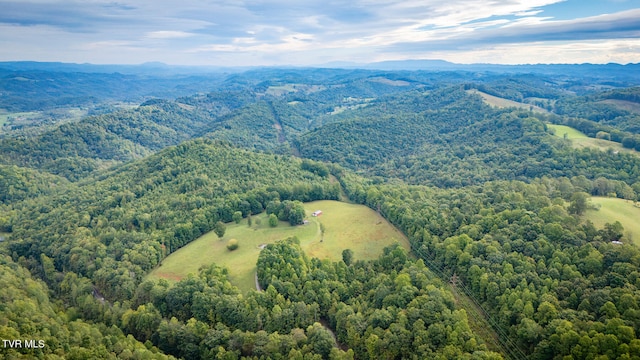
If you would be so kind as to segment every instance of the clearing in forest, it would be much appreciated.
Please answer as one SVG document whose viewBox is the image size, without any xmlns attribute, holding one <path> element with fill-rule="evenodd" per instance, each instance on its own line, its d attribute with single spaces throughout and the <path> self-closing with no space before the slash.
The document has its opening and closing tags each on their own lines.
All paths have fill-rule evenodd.
<svg viewBox="0 0 640 360">
<path fill-rule="evenodd" d="M 590 148 L 605 151 L 612 151 L 632 154 L 640 157 L 640 152 L 630 149 L 625 148 L 619 143 L 603 139 L 592 138 L 583 133 L 578 130 L 568 126 L 563 125 L 547 124 L 547 127 L 555 131 L 554 135 L 563 139 L 566 133 L 567 139 L 571 141 L 572 147 L 577 149 L 586 148 Z"/>
<path fill-rule="evenodd" d="M 485 103 L 500 108 L 504 108 L 513 107 L 536 112 L 544 113 L 548 113 L 548 111 L 542 108 L 535 105 L 518 102 L 511 100 L 491 95 L 475 89 L 467 90 L 468 93 L 480 95 Z"/>
<path fill-rule="evenodd" d="M 588 138 L 588 136 L 578 130 L 568 126 L 562 125 L 551 124 L 547 124 L 548 128 L 553 130 L 556 137 L 564 138 L 566 133 L 566 138 L 571 140 L 576 139 L 581 139 Z"/>
<path fill-rule="evenodd" d="M 624 235 L 621 241 L 633 242 L 640 245 L 640 224 L 637 219 L 640 219 L 640 203 L 622 199 L 602 197 L 591 197 L 591 203 L 601 206 L 599 210 L 588 209 L 584 217 L 593 222 L 597 229 L 603 228 L 606 223 L 613 223 L 618 220 L 624 227 Z"/>
<path fill-rule="evenodd" d="M 290 226 L 288 222 L 279 222 L 278 226 L 273 228 L 269 226 L 266 213 L 252 216 L 252 224 L 249 228 L 246 217 L 238 224 L 232 223 L 226 224 L 227 230 L 221 241 L 213 232 L 207 233 L 164 259 L 161 264 L 148 275 L 151 280 L 163 278 L 172 281 L 177 281 L 185 277 L 190 273 L 196 273 L 200 267 L 213 263 L 228 268 L 230 281 L 245 293 L 255 288 L 255 279 L 256 263 L 262 246 L 288 237 L 297 236 L 303 248 L 308 256 L 337 261 L 342 258 L 342 251 L 348 248 L 352 250 L 356 260 L 376 259 L 381 253 L 383 248 L 397 242 L 409 251 L 409 244 L 406 237 L 377 213 L 366 206 L 333 201 L 317 201 L 304 204 L 308 221 L 307 225 Z M 229 239 L 237 239 L 239 246 L 235 251 L 229 251 L 226 246 Z M 310 215 L 317 210 L 322 210 L 322 215 L 315 217 Z M 324 236 L 320 229 L 324 227 Z"/>
</svg>

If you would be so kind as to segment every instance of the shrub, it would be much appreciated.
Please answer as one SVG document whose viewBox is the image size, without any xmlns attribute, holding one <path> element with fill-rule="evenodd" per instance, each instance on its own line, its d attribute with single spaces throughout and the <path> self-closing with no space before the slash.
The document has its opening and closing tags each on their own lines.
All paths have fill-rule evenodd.
<svg viewBox="0 0 640 360">
<path fill-rule="evenodd" d="M 269 217 L 269 225 L 272 227 L 276 227 L 278 224 L 278 219 L 276 215 L 274 214 L 270 214 Z"/>
<path fill-rule="evenodd" d="M 234 238 L 229 240 L 226 246 L 228 250 L 232 251 L 237 249 L 239 245 L 238 242 L 238 240 Z"/>
</svg>

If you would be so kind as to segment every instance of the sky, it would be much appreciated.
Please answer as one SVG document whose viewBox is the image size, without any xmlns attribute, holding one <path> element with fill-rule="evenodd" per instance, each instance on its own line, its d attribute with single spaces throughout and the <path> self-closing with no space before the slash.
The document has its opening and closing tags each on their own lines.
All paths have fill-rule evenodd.
<svg viewBox="0 0 640 360">
<path fill-rule="evenodd" d="M 0 61 L 52 61 L 103 64 L 138 64 L 148 62 L 161 62 L 174 65 L 251 66 L 276 65 L 308 66 L 337 62 L 366 63 L 393 60 L 422 59 L 440 59 L 458 63 L 530 64 L 537 63 L 640 63 L 640 0 L 296 0 L 212 0 L 71 0 L 0 0 Z"/>
</svg>

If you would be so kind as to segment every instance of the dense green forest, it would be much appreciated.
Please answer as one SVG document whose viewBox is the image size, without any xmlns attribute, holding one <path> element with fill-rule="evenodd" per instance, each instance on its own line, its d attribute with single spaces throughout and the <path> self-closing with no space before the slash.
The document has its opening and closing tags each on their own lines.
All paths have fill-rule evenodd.
<svg viewBox="0 0 640 360">
<path fill-rule="evenodd" d="M 42 110 L 67 96 L 76 96 L 65 105 L 83 103 L 82 96 L 95 96 L 105 109 L 76 121 L 34 127 L 34 131 L 5 130 L 0 139 L 0 333 L 5 340 L 20 340 L 30 346 L 0 348 L 0 358 L 238 359 L 630 359 L 640 357 L 640 249 L 618 221 L 597 228 L 583 217 L 593 196 L 617 197 L 632 203 L 640 201 L 640 155 L 572 146 L 569 140 L 552 136 L 548 123 L 569 125 L 591 136 L 638 148 L 640 96 L 634 78 L 615 77 L 619 68 L 600 77 L 573 69 L 558 77 L 540 69 L 523 72 L 477 71 L 391 71 L 328 69 L 257 69 L 239 73 L 211 75 L 206 92 L 200 77 L 165 77 L 160 96 L 130 108 L 110 108 L 109 98 L 129 75 L 61 72 L 58 94 L 27 80 L 43 72 L 5 68 L 0 86 L 16 93 L 12 106 L 0 104 L 3 111 Z M 212 265 L 179 281 L 147 280 L 145 276 L 172 253 L 209 231 L 224 231 L 224 224 L 267 212 L 298 227 L 305 215 L 300 202 L 331 199 L 367 205 L 409 237 L 412 251 L 391 245 L 374 261 L 354 261 L 353 250 L 344 250 L 341 261 L 310 258 L 293 237 L 267 245 L 258 257 L 256 281 L 263 290 L 244 294 L 229 281 L 227 269 Z M 470 89 L 546 109 L 548 113 L 490 106 Z M 69 88 L 90 81 L 104 81 L 102 90 L 93 95 L 88 87 Z M 471 330 L 480 323 L 487 325 L 486 333 Z M 16 88 L 18 79 L 34 89 Z"/>
</svg>

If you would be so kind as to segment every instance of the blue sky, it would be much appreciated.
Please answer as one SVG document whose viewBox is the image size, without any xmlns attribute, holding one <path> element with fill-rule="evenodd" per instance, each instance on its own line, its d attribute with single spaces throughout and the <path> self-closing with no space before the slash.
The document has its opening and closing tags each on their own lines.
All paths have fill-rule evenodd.
<svg viewBox="0 0 640 360">
<path fill-rule="evenodd" d="M 68 1 L 46 0 L 0 0 L 0 61 L 26 60 L 108 64 L 135 64 L 154 61 L 186 65 L 314 65 L 337 61 L 360 62 L 412 59 L 441 59 L 458 63 L 490 63 L 513 64 L 536 63 L 640 63 L 640 0 L 356 0 L 346 1 L 324 0 L 293 1 L 173 0 L 80 0 Z"/>
</svg>

